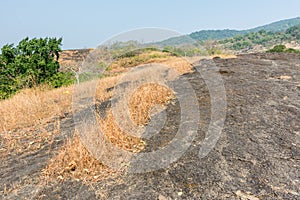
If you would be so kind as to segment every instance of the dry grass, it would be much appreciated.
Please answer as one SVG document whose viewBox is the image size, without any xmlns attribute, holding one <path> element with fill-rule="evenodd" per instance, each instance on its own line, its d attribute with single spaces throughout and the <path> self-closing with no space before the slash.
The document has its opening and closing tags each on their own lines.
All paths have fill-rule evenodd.
<svg viewBox="0 0 300 200">
<path fill-rule="evenodd" d="M 64 117 L 65 113 L 69 113 L 71 111 L 71 107 L 73 87 L 67 87 L 51 90 L 45 87 L 39 87 L 41 88 L 26 89 L 17 94 L 13 97 L 6 100 L 0 101 L 0 137 L 1 141 L 0 150 L 0 155 L 4 156 L 10 153 L 21 153 L 25 151 L 30 151 L 38 150 L 46 142 L 50 142 L 54 136 L 59 133 L 59 118 Z M 49 122 L 54 123 L 55 128 L 52 132 L 46 131 L 46 126 Z"/>
<path fill-rule="evenodd" d="M 20 154 L 26 152 L 32 152 L 40 150 L 45 144 L 51 144 L 53 141 L 54 136 L 58 134 L 59 132 L 59 128 L 60 124 L 58 120 L 57 119 L 54 123 L 54 130 L 50 132 L 50 131 L 46 130 L 44 126 L 42 125 L 15 130 L 14 131 L 4 132 L 0 135 L 2 139 L 1 141 L 2 143 L 2 148 L 0 148 L 0 156 L 3 157 L 7 156 L 11 153 L 16 154 Z"/>
<path fill-rule="evenodd" d="M 147 84 L 140 87 L 131 95 L 129 104 L 129 108 L 131 116 L 130 116 L 132 121 L 137 125 L 139 126 L 144 125 L 148 123 L 152 114 L 156 114 L 151 112 L 151 111 L 155 105 L 159 105 L 164 106 L 173 98 L 174 98 L 174 95 L 172 91 L 166 87 L 158 84 L 152 83 L 148 84 Z"/>
<path fill-rule="evenodd" d="M 130 98 L 129 107 L 131 121 L 138 126 L 145 126 L 149 121 L 153 112 L 153 108 L 157 105 L 166 106 L 170 99 L 174 98 L 172 91 L 164 86 L 157 84 L 152 83 L 152 84 L 143 85 L 134 92 Z M 145 143 L 142 139 L 132 136 L 122 130 L 115 121 L 113 113 L 110 109 L 107 111 L 106 118 L 102 119 L 100 116 L 98 117 L 101 129 L 105 133 L 108 140 L 115 145 L 124 150 L 132 152 L 138 152 L 144 149 Z"/>
<path fill-rule="evenodd" d="M 187 60 L 191 63 L 199 62 L 199 60 L 208 59 L 212 59 L 216 57 L 218 57 L 222 59 L 238 58 L 237 57 L 237 56 L 233 54 L 229 54 L 229 53 L 227 54 L 217 54 L 209 56 L 201 56 L 187 57 Z"/>
<path fill-rule="evenodd" d="M 118 174 L 118 171 L 114 171 L 101 163 L 93 157 L 90 154 L 80 141 L 78 136 L 75 136 L 74 138 L 67 142 L 65 146 L 60 150 L 59 154 L 50 161 L 50 163 L 44 171 L 43 169 L 43 175 L 46 180 L 50 180 L 54 178 L 64 180 L 68 178 L 71 178 L 84 181 L 93 182 Z M 158 104 L 165 106 L 172 97 L 173 99 L 173 93 L 166 87 L 156 84 L 148 84 L 137 89 L 130 98 L 130 111 L 132 119 L 137 125 L 141 126 L 146 125 L 150 118 L 149 114 L 152 108 Z M 103 119 L 98 116 L 100 128 L 105 134 L 107 138 L 111 143 L 124 150 L 135 153 L 139 152 L 145 148 L 145 142 L 141 139 L 130 135 L 121 130 L 116 123 L 111 110 L 107 110 L 107 114 L 105 119 Z M 104 84 L 99 84 L 98 91 L 104 91 L 114 85 L 117 79 L 115 78 L 109 78 L 99 82 Z M 108 91 L 105 95 L 100 95 L 101 99 L 105 100 L 111 96 Z"/>
<path fill-rule="evenodd" d="M 108 92 L 108 89 L 113 88 L 118 82 L 120 78 L 120 76 L 114 76 L 112 77 L 107 77 L 103 79 L 100 80 L 97 86 L 95 97 L 98 101 L 102 102 L 108 100 L 112 97 L 113 93 L 113 90 L 109 90 Z"/>
<path fill-rule="evenodd" d="M 179 74 L 183 74 L 192 72 L 192 67 L 191 63 L 187 60 L 179 57 L 177 57 L 171 56 L 173 57 L 169 57 L 165 60 L 163 60 L 159 63 L 169 66 L 171 68 L 175 69 Z"/>
<path fill-rule="evenodd" d="M 148 52 L 133 57 L 131 58 L 122 58 L 116 61 L 111 64 L 109 73 L 112 74 L 117 74 L 121 73 L 126 72 L 132 67 L 145 64 L 153 63 L 157 63 L 166 65 L 174 69 L 179 73 L 181 74 L 191 72 L 192 67 L 190 63 L 186 60 L 182 58 L 178 57 L 172 56 L 168 53 L 162 52 Z"/>
<path fill-rule="evenodd" d="M 212 56 L 209 57 L 211 58 L 218 57 L 223 59 L 236 58 L 237 58 L 237 56 L 233 54 L 216 54 Z"/>
<path fill-rule="evenodd" d="M 57 156 L 50 160 L 50 164 L 42 171 L 43 180 L 50 181 L 54 179 L 52 178 L 62 181 L 68 178 L 72 178 L 76 180 L 80 180 L 84 181 L 93 182 L 101 180 L 105 178 L 110 177 L 118 173 L 107 167 L 102 164 L 92 156 L 81 142 L 78 136 L 76 136 L 68 140 L 62 148 Z"/>
<path fill-rule="evenodd" d="M 45 143 L 44 138 L 50 143 L 53 136 L 59 133 L 59 123 L 56 130 L 50 133 L 46 130 L 37 132 L 38 127 L 42 127 L 54 119 L 64 118 L 65 113 L 71 112 L 72 106 L 72 96 L 74 91 L 74 87 L 65 87 L 57 89 L 51 90 L 45 88 L 37 88 L 24 90 L 10 99 L 0 102 L 0 132 L 5 134 L 0 136 L 6 140 L 6 147 L 22 152 L 30 147 L 39 149 L 38 145 Z M 69 178 L 93 182 L 119 173 L 112 170 L 102 164 L 91 155 L 80 141 L 79 137 L 75 135 L 74 137 L 67 141 L 55 157 L 52 158 L 48 165 L 43 171 L 43 179 L 48 180 L 58 179 L 63 180 Z M 165 106 L 175 96 L 167 87 L 154 83 L 144 85 L 138 88 L 132 95 L 129 102 L 130 117 L 136 126 L 145 126 L 149 121 L 156 105 Z M 120 148 L 132 152 L 138 152 L 145 148 L 145 142 L 139 138 L 134 137 L 123 131 L 118 127 L 111 110 L 107 110 L 107 114 L 105 119 L 98 117 L 100 127 L 104 132 L 109 141 Z M 159 54 L 157 52 L 146 55 L 138 55 L 142 57 L 138 64 L 158 63 L 167 65 L 174 69 L 180 74 L 186 73 L 190 72 L 192 67 L 189 62 L 181 58 L 170 56 L 164 53 Z M 101 102 L 108 100 L 112 97 L 113 93 L 112 89 L 118 82 L 121 76 L 111 76 L 100 80 L 98 85 L 95 98 Z M 110 75 L 114 75 L 119 73 L 128 71 L 132 64 L 129 60 L 115 62 L 110 71 Z M 87 87 L 93 82 L 85 82 Z M 124 61 L 126 64 L 117 65 Z M 19 141 L 27 141 L 25 143 Z"/>
<path fill-rule="evenodd" d="M 145 145 L 145 142 L 141 139 L 130 135 L 121 130 L 121 129 L 117 124 L 111 111 L 110 109 L 108 112 L 107 110 L 107 115 L 106 119 L 101 119 L 99 120 L 99 124 L 101 127 L 101 129 L 105 134 L 107 138 L 111 143 L 124 150 L 131 152 L 139 152 L 144 149 Z"/>
<path fill-rule="evenodd" d="M 0 132 L 4 132 L 12 130 L 26 127 L 30 127 L 34 125 L 40 124 L 44 124 L 48 122 L 55 117 L 59 117 L 64 116 L 65 112 L 70 112 L 71 110 L 72 97 L 73 87 L 64 87 L 57 89 L 51 90 L 48 88 L 42 87 L 38 87 L 40 88 L 28 89 L 23 90 L 11 98 L 6 100 L 0 101 Z"/>
</svg>

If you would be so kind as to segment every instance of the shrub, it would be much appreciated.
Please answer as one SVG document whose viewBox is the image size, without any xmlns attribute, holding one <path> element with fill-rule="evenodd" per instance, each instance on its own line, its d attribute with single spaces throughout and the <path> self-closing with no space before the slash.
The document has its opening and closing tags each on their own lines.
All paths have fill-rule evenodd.
<svg viewBox="0 0 300 200">
<path fill-rule="evenodd" d="M 275 46 L 271 49 L 266 52 L 268 52 L 272 53 L 273 52 L 279 52 L 294 53 L 300 53 L 300 51 L 292 48 L 288 48 L 288 50 L 285 45 L 277 45 Z"/>
<path fill-rule="evenodd" d="M 300 25 L 296 26 L 294 26 L 286 30 L 286 33 L 289 34 L 294 37 L 298 40 L 300 40 Z"/>
<path fill-rule="evenodd" d="M 58 72 L 52 76 L 46 81 L 51 87 L 56 88 L 63 86 L 67 86 L 73 84 L 75 79 L 73 73 L 69 72 Z"/>
<path fill-rule="evenodd" d="M 288 50 L 287 48 L 285 52 L 292 53 L 300 53 L 300 51 L 292 48 L 288 48 Z"/>
<path fill-rule="evenodd" d="M 68 84 L 72 81 L 70 73 L 66 73 L 58 72 L 59 68 L 58 58 L 61 51 L 60 45 L 61 47 L 62 38 L 57 39 L 55 38 L 39 38 L 41 39 L 33 38 L 30 41 L 28 37 L 19 42 L 19 43 L 15 48 L 13 44 L 4 45 L 1 50 L 3 52 L 0 56 L 0 98 L 2 99 L 7 98 L 23 88 L 29 88 L 40 84 L 47 83 L 54 87 L 57 87 Z"/>
<path fill-rule="evenodd" d="M 284 52 L 286 50 L 286 46 L 284 45 L 277 45 L 275 46 L 271 49 L 266 52 L 272 52 L 270 53 L 275 52 Z"/>
</svg>

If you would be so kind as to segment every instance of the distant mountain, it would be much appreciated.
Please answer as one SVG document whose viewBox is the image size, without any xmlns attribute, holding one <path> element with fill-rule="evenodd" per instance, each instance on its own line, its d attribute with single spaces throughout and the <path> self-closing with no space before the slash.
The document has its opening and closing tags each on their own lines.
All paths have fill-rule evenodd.
<svg viewBox="0 0 300 200">
<path fill-rule="evenodd" d="M 257 32 L 261 30 L 269 31 L 274 32 L 281 32 L 285 31 L 289 28 L 298 25 L 300 25 L 300 17 L 297 17 L 295 18 L 283 20 L 278 21 L 267 25 L 261 26 L 254 28 L 243 31 L 241 32 L 249 33 L 253 32 Z"/>
<path fill-rule="evenodd" d="M 289 28 L 298 25 L 300 25 L 300 17 L 290 19 L 282 20 L 269 24 L 250 29 L 244 30 L 232 30 L 228 29 L 222 30 L 203 30 L 195 32 L 192 33 L 188 35 L 170 38 L 166 40 L 156 43 L 159 45 L 166 46 L 170 45 L 171 46 L 176 46 L 193 42 L 193 40 L 198 40 L 202 41 L 211 40 L 220 40 L 224 39 L 231 38 L 237 35 L 246 35 L 246 34 L 258 32 L 262 30 L 273 32 L 281 32 L 285 31 Z"/>
<path fill-rule="evenodd" d="M 190 34 L 189 33 L 189 38 L 190 37 L 195 40 L 204 40 L 202 41 L 209 40 L 217 40 L 234 37 L 235 35 L 240 34 L 241 34 L 242 31 L 226 29 L 224 30 L 205 30 L 194 32 Z"/>
<path fill-rule="evenodd" d="M 259 45 L 261 47 L 266 48 L 270 48 L 275 45 L 277 44 L 290 43 L 300 43 L 300 25 L 296 25 L 291 27 L 284 31 L 267 31 L 263 29 L 255 29 L 258 31 L 254 32 L 250 32 L 242 35 L 240 34 L 230 38 L 223 39 L 218 41 L 218 44 L 221 44 L 223 49 L 227 49 L 239 51 L 242 50 L 253 49 L 254 47 Z"/>
<path fill-rule="evenodd" d="M 196 41 L 188 35 L 182 35 L 184 36 L 172 37 L 163 41 L 159 42 L 153 44 L 157 44 L 161 46 L 169 46 L 167 45 L 173 46 L 177 46 L 182 44 L 186 44 L 193 43 Z"/>
</svg>

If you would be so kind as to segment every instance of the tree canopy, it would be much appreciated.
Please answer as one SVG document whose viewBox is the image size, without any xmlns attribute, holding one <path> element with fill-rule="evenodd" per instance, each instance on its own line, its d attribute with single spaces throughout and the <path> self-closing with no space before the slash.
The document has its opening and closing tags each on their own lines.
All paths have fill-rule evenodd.
<svg viewBox="0 0 300 200">
<path fill-rule="evenodd" d="M 19 42 L 17 46 L 10 44 L 4 45 L 1 50 L 2 52 L 0 56 L 0 98 L 6 98 L 10 96 L 22 88 L 31 87 L 38 85 L 42 83 L 56 83 L 52 86 L 59 87 L 62 83 L 57 82 L 57 78 L 62 78 L 62 73 L 58 71 L 59 69 L 59 65 L 58 60 L 61 49 L 62 38 L 57 39 L 57 38 L 38 38 L 29 39 L 28 37 Z"/>
</svg>

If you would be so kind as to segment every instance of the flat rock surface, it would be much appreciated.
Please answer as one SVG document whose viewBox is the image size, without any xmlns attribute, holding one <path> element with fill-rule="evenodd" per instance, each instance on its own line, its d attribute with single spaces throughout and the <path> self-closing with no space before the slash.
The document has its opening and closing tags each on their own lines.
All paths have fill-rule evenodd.
<svg viewBox="0 0 300 200">
<path fill-rule="evenodd" d="M 34 185 L 42 170 L 50 159 L 73 129 L 71 117 L 63 119 L 61 123 L 62 133 L 55 139 L 56 143 L 51 148 L 46 145 L 42 150 L 34 153 L 26 152 L 16 155 L 5 156 L 0 164 L 0 198 L 7 199 L 107 199 L 246 199 L 254 200 L 261 199 L 300 199 L 300 56 L 293 54 L 251 54 L 249 55 L 241 55 L 234 59 L 225 59 L 215 58 L 214 61 L 223 80 L 227 98 L 227 107 L 225 124 L 219 139 L 211 152 L 206 157 L 199 159 L 198 153 L 209 126 L 211 115 L 211 97 L 205 81 L 197 71 L 183 75 L 190 82 L 199 102 L 200 117 L 197 133 L 190 146 L 178 160 L 166 167 L 152 172 L 138 173 L 125 173 L 116 178 L 104 180 L 91 187 L 85 185 L 79 181 L 69 180 L 62 183 L 56 182 L 41 186 Z M 167 119 L 164 126 L 159 134 L 149 138 L 145 152 L 155 151 L 166 145 L 173 140 L 180 125 L 180 105 L 174 99 L 168 106 L 166 112 Z M 21 185 L 17 189 L 7 190 L 17 184 Z M 198 67 L 197 62 L 194 67 Z"/>
</svg>

